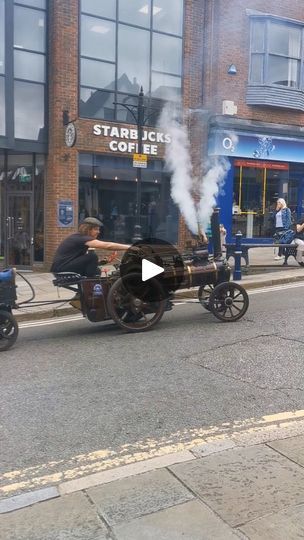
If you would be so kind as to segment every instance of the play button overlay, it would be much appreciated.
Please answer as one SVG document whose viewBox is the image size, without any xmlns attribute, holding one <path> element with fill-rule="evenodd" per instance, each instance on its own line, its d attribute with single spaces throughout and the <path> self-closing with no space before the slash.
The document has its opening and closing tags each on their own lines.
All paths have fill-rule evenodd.
<svg viewBox="0 0 304 540">
<path fill-rule="evenodd" d="M 180 286 L 183 280 L 184 272 L 184 263 L 182 258 L 175 246 L 163 240 L 156 238 L 146 238 L 133 244 L 125 253 L 122 259 L 120 267 L 120 274 L 122 278 L 125 289 L 134 297 L 146 302 L 154 302 L 169 299 L 172 295 Z"/>
<path fill-rule="evenodd" d="M 142 259 L 142 281 L 144 282 L 164 272 L 164 268 L 161 267 L 146 259 Z"/>
</svg>

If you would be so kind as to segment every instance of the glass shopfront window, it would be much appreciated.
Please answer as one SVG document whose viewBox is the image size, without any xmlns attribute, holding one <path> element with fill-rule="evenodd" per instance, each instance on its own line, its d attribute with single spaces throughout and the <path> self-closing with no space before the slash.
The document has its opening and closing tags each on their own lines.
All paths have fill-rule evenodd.
<svg viewBox="0 0 304 540">
<path fill-rule="evenodd" d="M 139 187 L 136 177 L 136 169 L 132 167 L 132 160 L 128 158 L 81 154 L 79 158 L 79 221 L 90 215 L 98 217 L 103 223 L 101 234 L 103 239 L 130 243 L 134 234 L 134 227 L 136 223 L 136 211 L 135 204 L 137 191 Z M 153 236 L 164 239 L 173 243 L 177 243 L 178 229 L 178 211 L 170 196 L 170 177 L 163 170 L 163 162 L 155 160 L 150 162 L 147 169 L 142 169 L 141 196 L 141 210 L 140 215 L 143 236 Z"/>
<path fill-rule="evenodd" d="M 149 32 L 145 30 L 132 28 L 124 25 L 120 25 L 118 37 L 118 78 L 117 85 L 119 91 L 138 94 L 141 85 L 144 89 L 149 89 L 149 60 L 150 38 Z"/>
<path fill-rule="evenodd" d="M 45 93 L 46 71 L 46 23 L 45 0 L 24 0 L 22 7 L 16 2 L 14 6 L 14 135 L 16 139 L 21 139 L 42 142 L 46 141 L 45 118 Z"/>
<path fill-rule="evenodd" d="M 5 78 L 1 76 L 0 77 L 0 135 L 5 135 L 5 108 Z"/>
<path fill-rule="evenodd" d="M 45 52 L 45 42 L 46 38 L 45 31 L 45 12 L 31 9 L 24 7 L 16 6 L 14 12 L 14 47 L 20 49 L 25 49 L 38 52 Z"/>
<path fill-rule="evenodd" d="M 44 141 L 44 86 L 39 84 L 32 84 L 19 81 L 15 81 L 15 90 L 14 94 L 15 108 L 15 138 L 28 139 L 39 141 Z"/>
<path fill-rule="evenodd" d="M 119 20 L 126 23 L 133 24 L 139 26 L 148 28 L 150 27 L 151 11 L 151 0 L 132 0 L 132 2 L 129 0 L 119 0 Z"/>
<path fill-rule="evenodd" d="M 183 0 L 157 0 L 157 2 L 154 2 L 153 11 L 153 29 L 159 31 L 180 36 L 182 35 L 183 19 Z"/>
<path fill-rule="evenodd" d="M 164 101 L 175 101 L 181 94 L 182 84 L 183 0 L 125 0 L 102 2 L 95 0 L 82 0 L 80 57 L 81 55 L 80 100 L 80 113 L 82 117 L 106 119 L 107 109 L 97 105 L 98 97 L 103 91 L 103 100 L 105 92 L 114 93 L 113 119 L 121 121 L 135 122 L 133 116 L 121 111 L 120 102 L 138 95 L 142 85 L 148 108 L 161 110 Z M 155 121 L 156 114 L 148 120 L 151 126 Z M 88 90 L 90 94 L 90 99 L 86 98 Z"/>
<path fill-rule="evenodd" d="M 4 256 L 5 232 L 5 221 L 4 217 L 5 201 L 5 161 L 4 152 L 0 151 L 0 268 L 4 267 L 3 266 Z"/>
<path fill-rule="evenodd" d="M 25 268 L 30 268 L 34 262 L 43 262 L 44 250 L 44 180 L 45 164 L 43 155 L 10 153 L 3 151 L 0 155 L 0 266 L 14 265 Z"/>
<path fill-rule="evenodd" d="M 276 200 L 280 197 L 285 197 L 288 202 L 289 184 L 289 168 L 288 164 L 280 163 L 245 161 L 247 160 L 236 160 L 235 165 L 235 172 L 233 192 L 233 206 L 232 210 L 233 218 L 233 222 L 232 231 L 233 235 L 240 230 L 246 238 L 261 237 L 271 237 L 274 234 L 272 216 L 276 206 Z"/>
<path fill-rule="evenodd" d="M 0 0 L 0 74 L 4 74 L 5 72 L 5 14 L 4 7 L 5 9 L 4 1 L 5 0 Z"/>
<path fill-rule="evenodd" d="M 87 13 L 101 17 L 104 17 L 114 19 L 116 16 L 116 0 L 108 0 L 104 1 L 98 0 L 81 0 L 81 8 L 82 12 Z"/>
</svg>

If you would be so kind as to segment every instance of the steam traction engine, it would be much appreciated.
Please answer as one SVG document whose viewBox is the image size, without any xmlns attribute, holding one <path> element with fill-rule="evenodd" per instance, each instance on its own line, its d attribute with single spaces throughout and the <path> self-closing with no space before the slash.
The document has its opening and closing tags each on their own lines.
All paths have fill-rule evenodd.
<svg viewBox="0 0 304 540">
<path fill-rule="evenodd" d="M 211 258 L 205 245 L 198 245 L 189 253 L 181 255 L 169 244 L 160 242 L 138 245 L 129 249 L 126 253 L 119 268 L 109 277 L 88 278 L 72 272 L 64 272 L 55 275 L 54 285 L 79 293 L 82 315 L 92 322 L 98 322 L 113 319 L 123 330 L 134 332 L 146 331 L 155 325 L 162 317 L 164 312 L 172 309 L 172 298 L 177 289 L 190 289 L 198 286 L 198 299 L 202 306 L 212 313 L 220 320 L 226 322 L 236 322 L 247 312 L 249 301 L 245 289 L 237 283 L 230 282 L 230 269 L 226 259 L 222 257 L 218 217 L 216 210 L 211 219 L 214 254 Z M 27 279 L 19 274 L 28 284 L 33 294 L 31 299 L 17 304 L 15 277 L 15 269 L 9 269 L 0 273 L 0 351 L 8 350 L 15 342 L 18 334 L 18 325 L 12 313 L 12 309 L 28 306 L 63 302 L 67 300 L 59 300 L 40 302 L 33 302 L 35 295 L 34 291 Z M 142 258 L 150 260 L 163 268 L 163 273 L 144 282 L 142 278 Z"/>
<path fill-rule="evenodd" d="M 168 248 L 168 244 L 137 246 L 143 250 L 137 254 L 130 251 L 122 262 L 120 269 L 120 277 L 116 279 L 110 288 L 107 300 L 107 309 L 110 316 L 118 325 L 129 331 L 145 331 L 159 321 L 166 310 L 171 309 L 170 300 L 177 289 L 190 289 L 198 286 L 198 299 L 203 307 L 214 314 L 220 320 L 226 322 L 234 322 L 242 318 L 248 309 L 249 301 L 246 290 L 239 283 L 230 282 L 230 267 L 222 254 L 218 215 L 218 208 L 213 213 L 211 220 L 213 247 L 214 254 L 210 257 L 206 245 L 199 244 L 189 253 L 181 255 L 176 251 Z M 164 268 L 164 272 L 158 276 L 149 280 L 149 285 L 142 282 L 141 269 L 141 263 L 143 257 Z"/>
</svg>

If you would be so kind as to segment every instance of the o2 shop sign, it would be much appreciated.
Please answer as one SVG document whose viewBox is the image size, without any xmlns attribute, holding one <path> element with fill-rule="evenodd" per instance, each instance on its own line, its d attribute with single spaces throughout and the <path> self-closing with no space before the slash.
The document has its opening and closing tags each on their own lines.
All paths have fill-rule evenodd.
<svg viewBox="0 0 304 540">
<path fill-rule="evenodd" d="M 95 124 L 93 127 L 93 134 L 96 136 L 110 137 L 109 148 L 112 152 L 131 153 L 138 153 L 138 133 L 137 129 L 119 127 L 99 124 Z M 158 155 L 158 144 L 165 144 L 171 143 L 171 137 L 169 134 L 156 131 L 143 130 L 142 141 L 142 153 L 147 155 L 156 156 Z"/>
</svg>

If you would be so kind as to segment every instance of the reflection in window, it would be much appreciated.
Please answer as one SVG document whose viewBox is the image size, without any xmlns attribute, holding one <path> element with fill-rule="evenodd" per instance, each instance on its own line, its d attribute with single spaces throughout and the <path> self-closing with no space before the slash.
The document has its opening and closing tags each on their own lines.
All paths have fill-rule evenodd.
<svg viewBox="0 0 304 540">
<path fill-rule="evenodd" d="M 26 51 L 14 50 L 14 74 L 15 78 L 24 79 L 39 82 L 45 82 L 45 56 L 40 54 L 34 53 L 24 52 Z"/>
<path fill-rule="evenodd" d="M 183 0 L 154 0 L 153 7 L 153 29 L 156 30 L 181 36 L 182 35 L 183 13 Z"/>
<path fill-rule="evenodd" d="M 114 94 L 110 93 L 83 87 L 80 93 L 80 116 L 90 118 L 102 118 L 108 120 L 114 120 Z"/>
<path fill-rule="evenodd" d="M 136 108 L 138 102 L 138 98 L 134 96 L 125 95 L 121 94 L 117 94 L 117 99 L 118 103 L 127 104 L 125 105 L 131 106 L 130 108 L 135 114 L 136 116 Z M 117 120 L 123 122 L 134 123 L 134 118 L 131 112 L 127 109 L 121 105 L 117 105 Z M 132 107 L 133 104 L 135 107 Z"/>
<path fill-rule="evenodd" d="M 279 57 L 274 56 L 270 55 L 268 62 L 268 73 L 267 82 L 271 84 L 276 84 L 295 88 L 298 87 L 299 76 L 300 68 L 300 62 L 295 60 Z"/>
<path fill-rule="evenodd" d="M 17 138 L 34 140 L 39 141 L 43 140 L 44 122 L 44 86 L 39 84 L 34 84 L 17 81 L 15 81 L 15 90 L 14 94 L 15 108 L 15 137 Z"/>
<path fill-rule="evenodd" d="M 97 61 L 82 58 L 81 61 L 81 84 L 89 87 L 112 89 L 114 88 L 115 80 L 115 64 L 105 63 Z"/>
<path fill-rule="evenodd" d="M 97 0 L 81 0 L 81 62 L 80 114 L 87 118 L 89 114 L 96 118 L 112 118 L 112 113 L 116 120 L 134 123 L 135 120 L 130 112 L 116 104 L 127 97 L 138 96 L 141 86 L 144 90 L 146 111 L 150 110 L 152 100 L 175 100 L 181 95 L 182 59 L 182 44 L 183 0 L 118 0 L 101 1 Z M 97 103 L 98 98 L 108 104 L 113 96 L 116 103 L 113 109 Z M 158 115 L 157 111 L 149 116 L 149 125 L 153 125 L 154 119 Z M 108 99 L 104 93 L 109 92 Z"/>
<path fill-rule="evenodd" d="M 181 75 L 182 61 L 182 41 L 178 38 L 153 33 L 152 60 L 152 69 L 158 71 L 179 75 Z"/>
<path fill-rule="evenodd" d="M 179 99 L 181 95 L 181 78 L 159 73 L 153 73 L 152 76 L 152 88 L 151 86 L 153 96 L 166 101 L 175 101 Z"/>
<path fill-rule="evenodd" d="M 2 221 L 2 216 L 4 216 L 4 203 L 5 199 L 4 194 L 4 186 L 5 172 L 5 168 L 4 155 L 0 149 L 0 216 Z M 4 240 L 5 242 L 4 234 L 4 227 L 0 227 L 0 263 L 2 263 L 4 256 Z"/>
<path fill-rule="evenodd" d="M 0 76 L 0 135 L 5 135 L 6 130 L 5 129 L 5 84 L 5 80 L 3 76 Z"/>
<path fill-rule="evenodd" d="M 16 0 L 17 2 L 17 3 L 29 6 L 34 7 L 45 9 L 46 9 L 46 0 Z"/>
<path fill-rule="evenodd" d="M 111 61 L 115 61 L 115 23 L 95 18 L 94 17 L 82 16 L 81 29 L 81 47 L 82 55 L 94 58 Z"/>
<path fill-rule="evenodd" d="M 4 0 L 0 0 L 0 74 L 4 74 L 5 72 L 5 19 L 4 4 Z"/>
<path fill-rule="evenodd" d="M 103 17 L 114 19 L 116 18 L 116 0 L 108 0 L 104 1 L 98 0 L 81 0 L 81 8 L 82 12 L 87 13 L 98 16 Z"/>
<path fill-rule="evenodd" d="M 124 91 L 128 93 L 137 93 L 142 85 L 145 92 L 149 87 L 149 53 L 150 35 L 148 31 L 137 29 L 122 25 L 119 25 L 118 42 L 118 90 Z"/>
<path fill-rule="evenodd" d="M 119 0 L 119 21 L 128 23 L 147 28 L 150 27 L 151 9 L 151 0 L 132 0 L 132 2 L 129 0 Z"/>
<path fill-rule="evenodd" d="M 287 23 L 270 22 L 262 21 L 258 19 L 252 21 L 251 32 L 251 53 L 250 82 L 257 84 L 271 84 L 293 88 L 301 88 L 301 47 L 303 47 L 303 28 L 298 25 Z"/>
<path fill-rule="evenodd" d="M 32 51 L 45 52 L 45 13 L 43 12 L 26 8 L 15 6 L 14 13 L 14 47 L 16 48 L 32 50 Z M 32 31 L 28 31 L 29 27 Z"/>
<path fill-rule="evenodd" d="M 7 167 L 8 165 L 7 174 L 7 179 L 9 190 L 18 191 L 28 191 L 32 190 L 33 170 L 33 163 L 32 154 L 28 154 L 24 155 L 20 154 L 9 154 L 8 157 Z"/>
<path fill-rule="evenodd" d="M 34 182 L 34 261 L 42 262 L 44 258 L 44 173 L 45 167 L 44 160 L 44 156 L 40 155 L 36 155 Z"/>
</svg>

